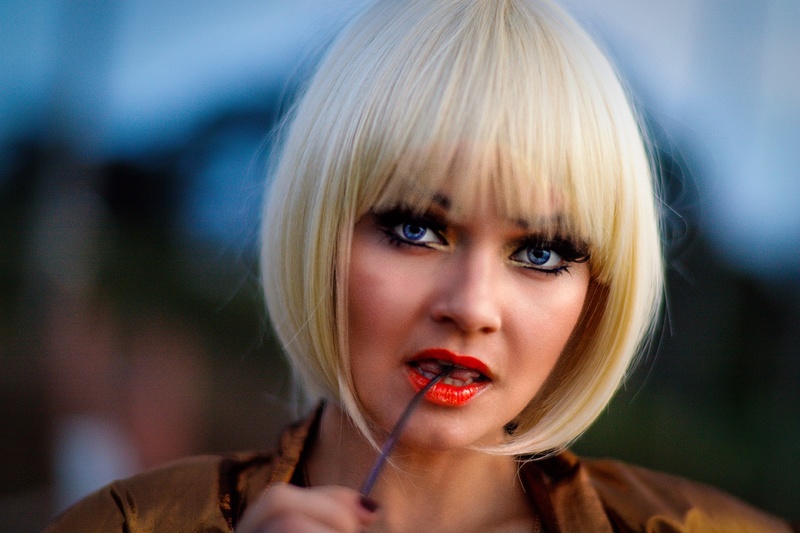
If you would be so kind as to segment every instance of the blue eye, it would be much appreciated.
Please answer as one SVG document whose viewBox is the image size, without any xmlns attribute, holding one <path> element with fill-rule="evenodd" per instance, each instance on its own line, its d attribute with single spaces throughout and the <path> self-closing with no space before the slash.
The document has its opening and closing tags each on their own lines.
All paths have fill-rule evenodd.
<svg viewBox="0 0 800 533">
<path fill-rule="evenodd" d="M 533 264 L 540 266 L 547 264 L 553 253 L 549 250 L 545 249 L 527 248 L 527 254 L 528 260 Z"/>
<path fill-rule="evenodd" d="M 390 236 L 399 241 L 407 244 L 423 246 L 438 245 L 444 244 L 443 238 L 437 231 L 419 222 L 406 222 L 393 225 L 388 230 Z"/>
<path fill-rule="evenodd" d="M 434 215 L 420 215 L 399 208 L 381 212 L 374 213 L 376 223 L 391 241 L 398 246 L 408 245 L 426 248 L 445 246 L 447 242 L 443 234 L 446 229 L 447 224 Z"/>
<path fill-rule="evenodd" d="M 549 272 L 557 272 L 566 267 L 567 261 L 557 252 L 550 248 L 545 247 L 541 245 L 527 245 L 517 250 L 511 257 L 512 260 L 519 263 L 528 268 Z"/>
<path fill-rule="evenodd" d="M 424 226 L 412 223 L 398 225 L 394 230 L 399 232 L 402 236 L 402 237 L 410 241 L 422 241 L 429 229 Z"/>
</svg>

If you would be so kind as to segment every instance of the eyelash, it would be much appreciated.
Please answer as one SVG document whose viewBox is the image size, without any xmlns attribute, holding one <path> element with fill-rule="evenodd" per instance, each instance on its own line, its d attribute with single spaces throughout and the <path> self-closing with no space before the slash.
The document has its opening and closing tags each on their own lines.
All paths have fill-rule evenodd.
<svg viewBox="0 0 800 533">
<path fill-rule="evenodd" d="M 515 248 L 512 257 L 526 250 L 539 250 L 548 251 L 556 254 L 562 259 L 562 264 L 554 268 L 539 268 L 526 264 L 521 263 L 521 267 L 552 275 L 559 275 L 568 272 L 573 264 L 585 262 L 589 260 L 589 254 L 571 240 L 562 238 L 549 238 L 536 236 L 532 236 L 521 241 L 520 245 Z"/>
<path fill-rule="evenodd" d="M 533 235 L 520 241 L 511 255 L 512 257 L 527 249 L 547 250 L 556 254 L 562 259 L 563 264 L 554 268 L 539 268 L 519 262 L 522 267 L 534 271 L 556 276 L 568 272 L 571 266 L 576 263 L 582 263 L 589 260 L 589 256 L 584 247 L 578 245 L 570 239 L 560 238 L 549 238 Z M 379 226 L 388 239 L 389 243 L 399 248 L 408 246 L 418 248 L 433 248 L 429 242 L 413 242 L 398 235 L 395 229 L 399 224 L 412 224 L 426 229 L 435 233 L 438 238 L 446 242 L 445 238 L 442 233 L 448 225 L 434 217 L 417 215 L 410 211 L 402 209 L 395 209 L 384 212 L 374 214 Z"/>
<path fill-rule="evenodd" d="M 409 224 L 419 226 L 435 233 L 437 237 L 443 241 L 446 241 L 441 232 L 446 229 L 446 224 L 442 221 L 435 220 L 433 217 L 420 216 L 408 211 L 400 209 L 396 209 L 381 213 L 375 213 L 378 224 L 389 240 L 390 243 L 398 247 L 409 246 L 420 248 L 431 248 L 430 243 L 424 242 L 414 242 L 403 238 L 396 233 L 394 228 L 402 224 Z"/>
</svg>

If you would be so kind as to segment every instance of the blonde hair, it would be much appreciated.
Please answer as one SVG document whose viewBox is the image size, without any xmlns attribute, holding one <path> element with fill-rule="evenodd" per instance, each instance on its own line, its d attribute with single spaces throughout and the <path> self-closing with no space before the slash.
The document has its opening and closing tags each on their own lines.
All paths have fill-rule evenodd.
<svg viewBox="0 0 800 533">
<path fill-rule="evenodd" d="M 263 219 L 262 273 L 268 307 L 274 326 L 293 367 L 310 398 L 325 397 L 339 403 L 369 440 L 373 440 L 350 375 L 346 316 L 347 274 L 353 224 L 370 210 L 400 203 L 424 211 L 446 180 L 455 180 L 452 210 L 467 210 L 477 195 L 491 193 L 499 213 L 538 224 L 549 214 L 559 214 L 553 230 L 589 244 L 591 283 L 581 319 L 552 374 L 539 393 L 513 423 L 507 443 L 491 451 L 508 454 L 541 453 L 563 447 L 582 433 L 607 405 L 650 333 L 660 306 L 663 283 L 658 218 L 650 161 L 636 116 L 615 70 L 590 37 L 562 10 L 547 0 L 379 0 L 349 25 L 331 47 L 292 114 L 275 171 Z"/>
</svg>

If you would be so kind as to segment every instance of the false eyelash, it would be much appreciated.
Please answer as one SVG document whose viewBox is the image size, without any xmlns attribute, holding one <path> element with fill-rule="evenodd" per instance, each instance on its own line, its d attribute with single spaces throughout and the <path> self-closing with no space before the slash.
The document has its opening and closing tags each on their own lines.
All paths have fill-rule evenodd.
<svg viewBox="0 0 800 533">
<path fill-rule="evenodd" d="M 388 239 L 389 243 L 397 247 L 409 246 L 426 248 L 430 248 L 430 243 L 420 243 L 409 241 L 397 235 L 393 228 L 400 224 L 415 224 L 426 228 L 434 232 L 443 240 L 441 233 L 448 226 L 443 218 L 432 214 L 421 215 L 410 210 L 398 207 L 386 211 L 373 213 L 377 224 Z"/>
<path fill-rule="evenodd" d="M 566 264 L 564 265 L 550 269 L 543 269 L 530 266 L 522 266 L 521 268 L 541 274 L 554 277 L 569 273 L 571 269 L 571 265 Z"/>
<path fill-rule="evenodd" d="M 565 261 L 569 263 L 582 263 L 587 262 L 590 258 L 587 244 L 579 243 L 572 239 L 563 237 L 554 237 L 532 236 L 520 241 L 516 249 L 529 248 L 549 249 L 555 252 Z"/>
</svg>

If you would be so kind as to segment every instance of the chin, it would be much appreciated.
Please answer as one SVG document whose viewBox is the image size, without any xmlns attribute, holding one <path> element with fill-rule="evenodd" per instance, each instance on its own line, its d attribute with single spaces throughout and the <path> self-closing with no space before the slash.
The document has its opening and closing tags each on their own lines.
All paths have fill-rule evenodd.
<svg viewBox="0 0 800 533">
<path fill-rule="evenodd" d="M 495 445 L 501 443 L 505 432 L 502 426 L 495 431 L 488 431 L 486 427 L 479 427 L 449 418 L 436 420 L 437 417 L 425 417 L 421 420 L 412 421 L 406 429 L 400 439 L 399 444 L 405 447 L 416 449 L 421 451 L 427 450 L 432 453 L 449 452 L 467 449 L 478 446 Z"/>
</svg>

